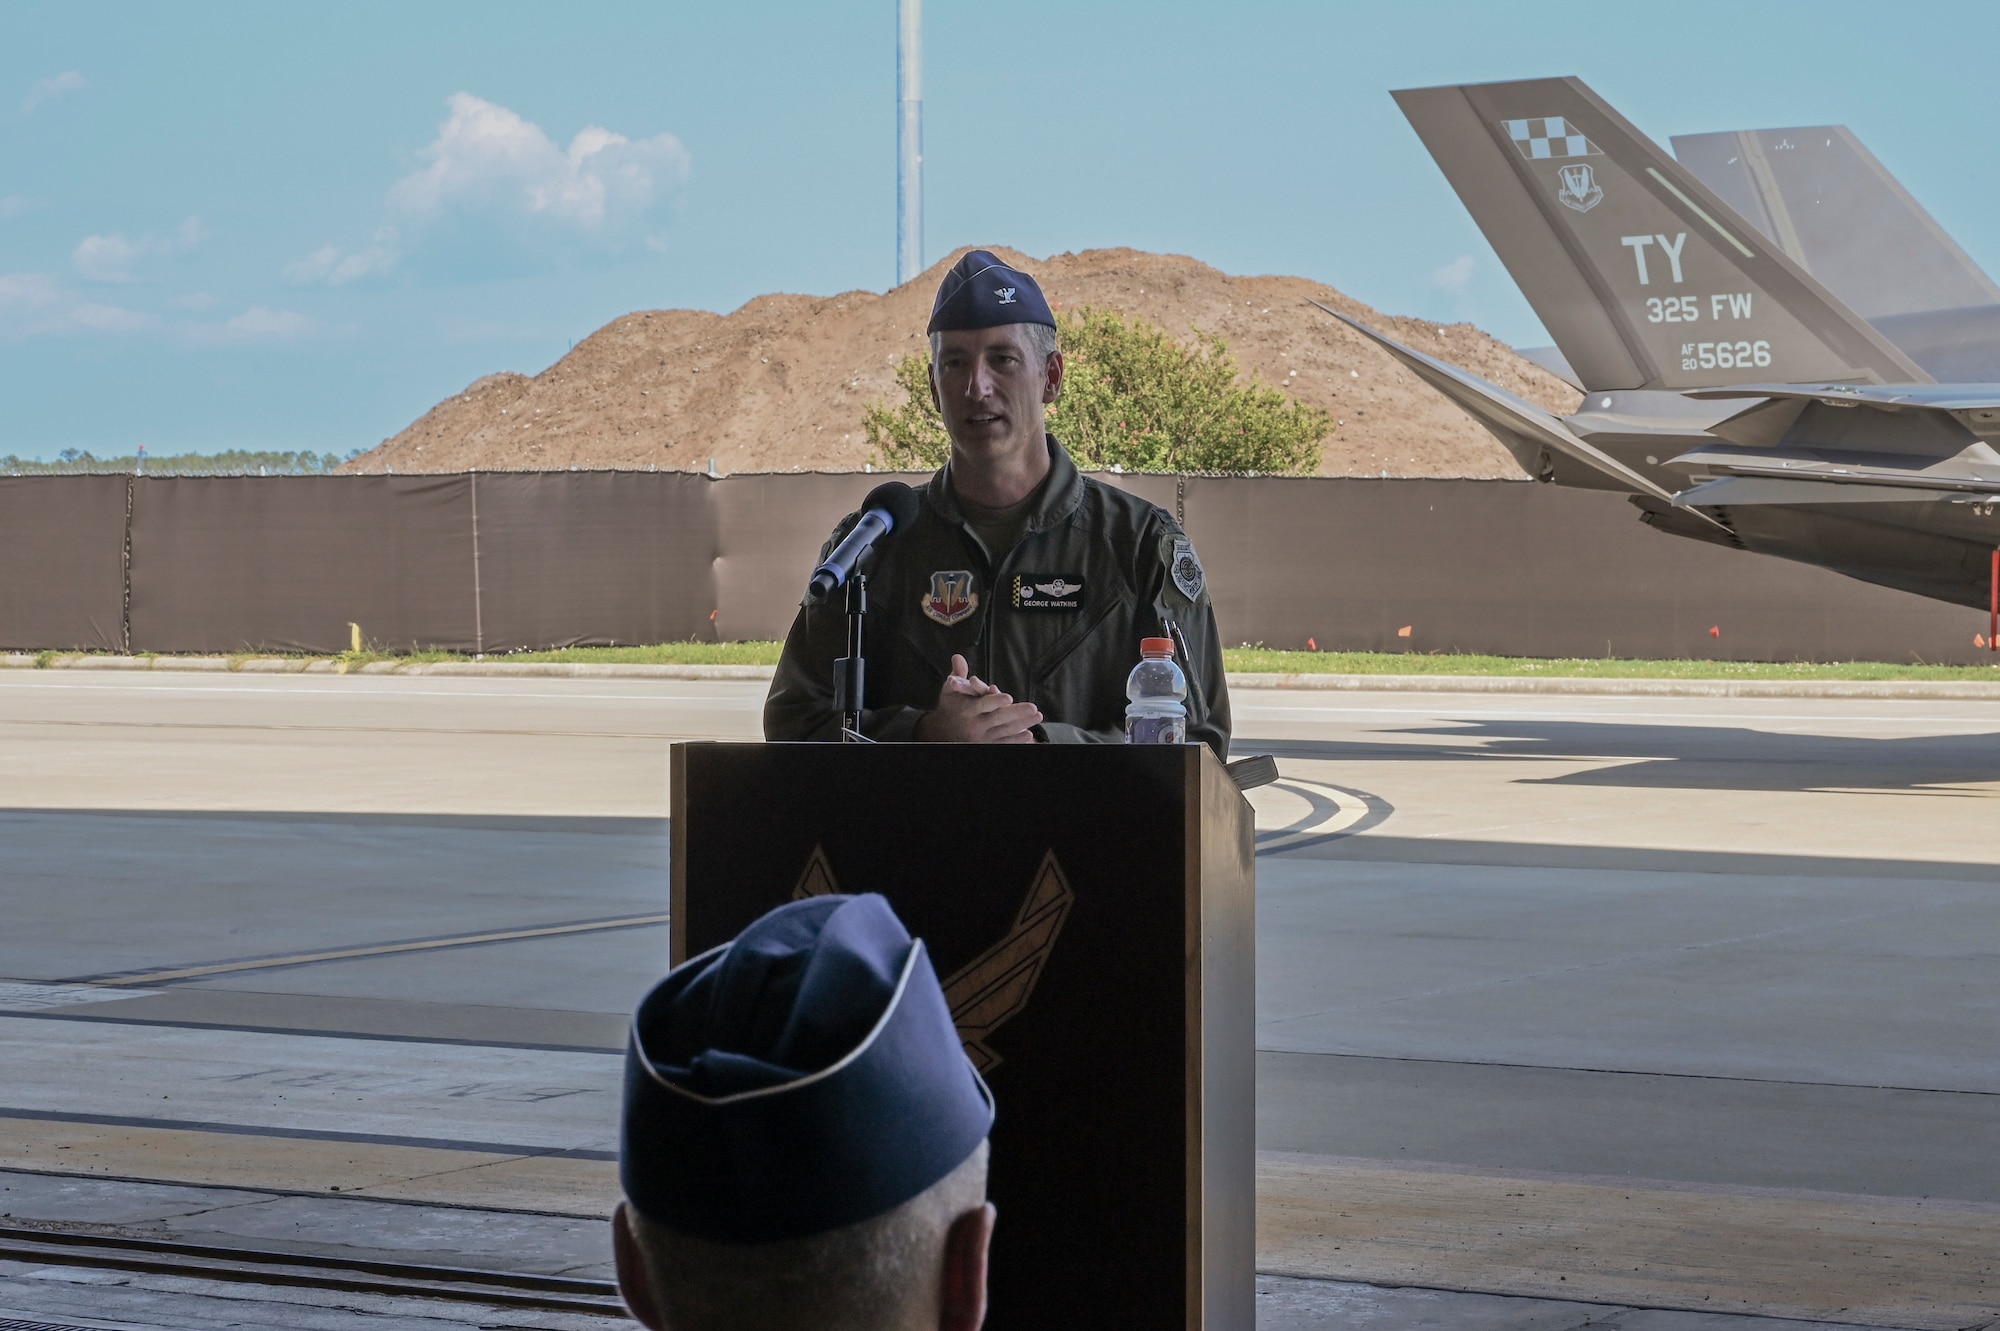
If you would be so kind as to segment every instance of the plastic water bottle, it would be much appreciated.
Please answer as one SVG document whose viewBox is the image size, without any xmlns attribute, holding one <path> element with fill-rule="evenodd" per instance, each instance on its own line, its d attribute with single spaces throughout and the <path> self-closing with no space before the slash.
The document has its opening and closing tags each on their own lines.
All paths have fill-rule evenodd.
<svg viewBox="0 0 2000 1331">
<path fill-rule="evenodd" d="M 1186 678 L 1174 659 L 1174 644 L 1171 638 L 1147 638 L 1142 640 L 1142 658 L 1128 676 L 1126 720 L 1127 742 L 1135 744 L 1180 744 L 1186 742 Z"/>
</svg>

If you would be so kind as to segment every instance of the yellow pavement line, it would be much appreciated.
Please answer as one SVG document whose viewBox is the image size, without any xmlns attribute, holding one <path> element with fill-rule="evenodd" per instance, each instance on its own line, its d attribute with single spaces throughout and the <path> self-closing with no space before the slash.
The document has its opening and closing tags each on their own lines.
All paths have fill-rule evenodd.
<svg viewBox="0 0 2000 1331">
<path fill-rule="evenodd" d="M 1991 1321 L 2000 1310 L 2000 1206 L 1963 1202 L 1468 1172 L 1379 1162 L 1259 1153 L 1257 1269 L 1266 1273 L 1631 1305 L 1948 1331 Z M 594 1217 L 607 1214 L 619 1196 L 616 1165 L 608 1161 L 39 1120 L 0 1120 L 0 1167 L 244 1189 L 277 1189 Z"/>
<path fill-rule="evenodd" d="M 1469 1172 L 1261 1152 L 1258 1161 L 1258 1267 L 1266 1273 L 1705 1311 L 1950 1331 L 2000 1317 L 2000 1205 L 1924 1199 Z"/>
<path fill-rule="evenodd" d="M 0 1167 L 66 1175 L 106 1176 L 210 1187 L 388 1197 L 446 1205 L 596 1217 L 607 1215 L 620 1196 L 616 1162 L 544 1156 L 462 1151 L 392 1144 L 355 1143 L 238 1133 L 18 1119 L 0 1121 Z"/>
<path fill-rule="evenodd" d="M 1282 826 L 1259 829 L 1256 850 L 1261 854 L 1288 849 L 1296 845 L 1330 838 L 1362 821 L 1370 812 L 1367 801 L 1353 793 L 1318 781 L 1287 778 L 1272 784 L 1265 789 L 1287 792 L 1310 803 L 1311 794 L 1316 794 L 1334 806 L 1334 811 L 1318 822 L 1300 826 L 1303 820 Z M 1305 817 L 1310 817 L 1313 811 L 1309 808 Z"/>
<path fill-rule="evenodd" d="M 266 958 L 178 968 L 84 982 L 106 987 L 133 987 L 189 978 L 326 961 L 431 950 L 486 943 L 618 929 L 665 923 L 671 918 L 665 913 L 599 921 L 455 936 L 445 938 L 291 954 Z"/>
</svg>

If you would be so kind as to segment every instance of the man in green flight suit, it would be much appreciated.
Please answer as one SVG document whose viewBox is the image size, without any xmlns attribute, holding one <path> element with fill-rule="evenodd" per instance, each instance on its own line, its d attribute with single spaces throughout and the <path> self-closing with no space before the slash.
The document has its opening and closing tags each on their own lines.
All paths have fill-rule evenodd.
<svg viewBox="0 0 2000 1331">
<path fill-rule="evenodd" d="M 933 397 L 951 439 L 951 460 L 920 489 L 918 518 L 879 542 L 870 559 L 864 735 L 878 741 L 1123 743 L 1126 678 L 1148 637 L 1171 637 L 1189 684 L 1187 734 L 1226 760 L 1231 722 L 1219 640 L 1199 557 L 1172 515 L 1124 491 L 1082 475 L 1045 425 L 1045 409 L 1058 399 L 1065 369 L 1052 314 L 1034 278 L 974 249 L 945 275 L 930 323 Z M 845 615 L 839 595 L 800 607 L 763 710 L 769 740 L 835 740 L 841 732 L 833 696 L 833 662 L 845 653 Z M 827 550 L 844 537 L 860 515 L 852 513 L 835 529 Z"/>
</svg>

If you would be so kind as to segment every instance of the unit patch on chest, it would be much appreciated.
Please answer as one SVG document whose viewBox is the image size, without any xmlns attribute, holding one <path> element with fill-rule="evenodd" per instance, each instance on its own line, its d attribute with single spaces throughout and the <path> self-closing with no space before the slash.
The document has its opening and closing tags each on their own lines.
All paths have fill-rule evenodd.
<svg viewBox="0 0 2000 1331">
<path fill-rule="evenodd" d="M 1076 611 L 1082 607 L 1085 584 L 1082 574 L 1021 573 L 1012 577 L 1011 602 L 1015 609 L 1039 611 Z"/>
<path fill-rule="evenodd" d="M 966 570 L 946 571 L 934 571 L 931 575 L 929 588 L 920 601 L 921 609 L 926 616 L 947 627 L 955 625 L 973 614 L 980 599 L 974 589 L 974 575 Z"/>
</svg>

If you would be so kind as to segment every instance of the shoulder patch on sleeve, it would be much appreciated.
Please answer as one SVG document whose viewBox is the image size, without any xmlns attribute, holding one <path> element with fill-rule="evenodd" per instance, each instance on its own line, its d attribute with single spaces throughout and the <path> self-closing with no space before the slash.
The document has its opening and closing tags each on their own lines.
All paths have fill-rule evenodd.
<svg viewBox="0 0 2000 1331">
<path fill-rule="evenodd" d="M 1197 601 L 1205 586 L 1205 572 L 1190 539 L 1176 534 L 1172 539 L 1170 575 L 1174 583 L 1190 601 Z"/>
</svg>

